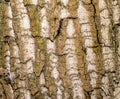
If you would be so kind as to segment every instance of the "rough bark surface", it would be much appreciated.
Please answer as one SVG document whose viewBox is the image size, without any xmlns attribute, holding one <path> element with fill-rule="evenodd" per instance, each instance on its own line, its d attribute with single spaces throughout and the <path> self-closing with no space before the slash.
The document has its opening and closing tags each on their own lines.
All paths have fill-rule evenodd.
<svg viewBox="0 0 120 99">
<path fill-rule="evenodd" d="M 119 99 L 120 95 L 120 0 L 15 0 L 5 1 L 7 0 L 0 2 L 0 99 Z"/>
</svg>

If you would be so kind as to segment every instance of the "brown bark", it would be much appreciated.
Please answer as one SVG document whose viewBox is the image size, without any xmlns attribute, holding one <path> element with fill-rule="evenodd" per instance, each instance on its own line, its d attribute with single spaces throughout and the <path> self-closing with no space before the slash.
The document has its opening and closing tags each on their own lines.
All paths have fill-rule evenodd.
<svg viewBox="0 0 120 99">
<path fill-rule="evenodd" d="M 1 42 L 0 44 L 1 48 L 0 53 L 2 53 L 0 56 L 1 60 L 0 69 L 0 90 L 2 90 L 0 94 L 0 98 L 5 99 L 70 99 L 119 99 L 120 95 L 120 30 L 120 4 L 119 0 L 12 0 L 9 2 L 2 2 L 1 6 L 3 9 L 3 13 L 0 13 L 3 18 L 0 18 L 0 22 L 3 23 L 4 30 L 0 29 L 1 34 L 0 37 Z"/>
</svg>

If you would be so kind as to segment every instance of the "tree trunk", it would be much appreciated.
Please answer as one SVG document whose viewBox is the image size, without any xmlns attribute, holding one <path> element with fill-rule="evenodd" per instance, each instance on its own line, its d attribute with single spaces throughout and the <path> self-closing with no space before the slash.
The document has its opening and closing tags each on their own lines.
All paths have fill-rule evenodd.
<svg viewBox="0 0 120 99">
<path fill-rule="evenodd" d="M 119 99 L 120 95 L 120 0 L 11 0 L 9 1 L 3 1 L 0 5 L 1 10 L 0 15 L 0 56 L 0 99 Z"/>
</svg>

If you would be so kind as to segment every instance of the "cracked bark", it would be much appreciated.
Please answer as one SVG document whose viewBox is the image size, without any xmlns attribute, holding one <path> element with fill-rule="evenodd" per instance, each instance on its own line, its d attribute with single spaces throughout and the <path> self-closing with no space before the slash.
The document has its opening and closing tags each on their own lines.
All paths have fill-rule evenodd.
<svg viewBox="0 0 120 99">
<path fill-rule="evenodd" d="M 120 34 L 120 4 L 119 0 L 10 0 L 6 0 L 10 2 L 1 1 L 0 6 L 1 11 L 0 14 L 0 99 L 119 99 L 120 95 Z"/>
</svg>

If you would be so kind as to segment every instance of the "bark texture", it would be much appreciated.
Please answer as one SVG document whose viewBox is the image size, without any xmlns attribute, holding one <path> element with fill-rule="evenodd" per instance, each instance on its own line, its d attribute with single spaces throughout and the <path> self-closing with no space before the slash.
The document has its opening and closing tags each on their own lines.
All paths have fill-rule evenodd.
<svg viewBox="0 0 120 99">
<path fill-rule="evenodd" d="M 0 4 L 0 65 L 0 99 L 119 99 L 120 95 L 120 0 L 10 0 L 9 2 L 3 1 Z"/>
</svg>

